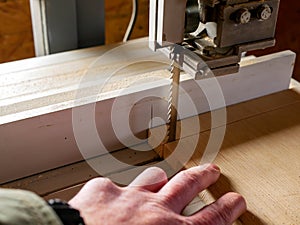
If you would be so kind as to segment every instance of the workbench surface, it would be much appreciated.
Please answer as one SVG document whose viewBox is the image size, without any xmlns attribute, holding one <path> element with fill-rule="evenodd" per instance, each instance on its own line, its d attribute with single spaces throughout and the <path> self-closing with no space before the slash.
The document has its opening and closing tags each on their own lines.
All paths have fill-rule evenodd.
<svg viewBox="0 0 300 225">
<path fill-rule="evenodd" d="M 214 161 L 222 169 L 222 175 L 219 181 L 208 190 L 199 195 L 207 204 L 226 192 L 235 191 L 240 193 L 246 198 L 248 205 L 248 212 L 242 216 L 237 223 L 250 225 L 271 224 L 283 224 L 292 225 L 300 224 L 300 162 L 300 85 L 295 83 L 294 88 L 242 103 L 234 104 L 244 95 L 252 95 L 248 99 L 259 96 L 254 90 L 262 92 L 269 88 L 272 92 L 285 89 L 285 80 L 288 87 L 289 76 L 293 66 L 293 54 L 287 52 L 268 57 L 243 67 L 244 73 L 227 78 L 227 91 L 225 95 L 226 103 L 235 105 L 227 107 L 227 122 L 226 133 L 221 150 Z M 106 47 L 102 47 L 88 50 L 78 51 L 17 62 L 16 64 L 1 64 L 1 70 L 3 101 L 1 111 L 1 136 L 3 140 L 0 144 L 1 150 L 10 157 L 2 158 L 2 166 L 8 163 L 11 170 L 0 175 L 1 180 L 10 182 L 3 185 L 5 187 L 22 188 L 32 190 L 46 198 L 58 197 L 68 199 L 78 191 L 86 181 L 99 175 L 84 162 L 76 163 L 82 158 L 76 147 L 76 143 L 73 135 L 70 105 L 64 104 L 74 97 L 71 92 L 79 88 L 73 83 L 80 78 L 82 70 L 102 54 Z M 211 126 L 210 113 L 199 115 L 201 123 L 200 135 L 191 129 L 180 140 L 181 153 L 185 155 L 186 149 L 190 148 L 193 141 L 197 138 L 198 143 L 195 153 L 186 166 L 188 168 L 199 164 L 201 158 L 211 132 Z M 129 161 L 131 165 L 140 165 L 159 161 L 158 156 L 153 150 L 144 155 L 125 149 L 114 154 Z M 177 142 L 166 144 L 162 155 L 167 156 L 178 143 Z M 15 181 L 10 181 L 46 170 L 50 171 Z M 109 173 L 119 173 L 128 168 L 113 168 Z M 18 80 L 20 87 L 24 87 L 24 79 L 28 84 L 28 88 L 19 88 L 14 82 Z M 115 61 L 108 61 L 112 68 L 122 65 L 123 61 L 114 66 Z M 27 107 L 38 109 L 29 115 Z M 146 114 L 139 111 L 140 118 L 144 119 Z M 66 87 L 70 88 L 70 95 L 66 96 Z M 106 156 L 95 159 L 104 162 Z M 141 108 L 151 116 L 147 107 Z M 5 93 L 12 94 L 5 99 Z M 142 56 L 149 58 L 144 51 Z M 104 68 L 97 67 L 100 72 Z M 138 52 L 142 49 L 136 46 Z M 286 75 L 281 80 L 281 74 Z M 51 90 L 55 90 L 55 97 Z M 11 164 L 13 158 L 15 166 Z M 10 177 L 8 172 L 14 173 Z M 63 167 L 51 170 L 59 166 Z M 234 88 L 240 87 L 238 91 Z"/>
<path fill-rule="evenodd" d="M 226 133 L 221 150 L 214 161 L 222 169 L 222 175 L 217 183 L 207 190 L 200 194 L 200 198 L 209 203 L 227 192 L 232 191 L 242 194 L 246 199 L 248 206 L 248 211 L 237 222 L 237 224 L 258 225 L 264 224 L 293 225 L 300 224 L 300 105 L 300 86 L 296 84 L 297 87 L 281 92 L 232 106 L 227 108 L 227 124 Z M 186 166 L 188 168 L 199 164 L 204 149 L 208 140 L 210 132 L 206 120 L 208 114 L 200 115 L 200 121 L 203 122 L 203 126 L 196 151 L 192 158 Z M 181 140 L 181 146 L 183 152 L 192 145 L 194 135 L 190 135 Z M 168 155 L 175 147 L 179 142 L 169 143 L 165 150 L 165 155 Z"/>
<path fill-rule="evenodd" d="M 296 84 L 295 88 L 231 106 L 227 108 L 227 125 L 225 138 L 221 150 L 214 161 L 222 170 L 222 174 L 218 182 L 207 190 L 199 194 L 200 199 L 208 204 L 227 192 L 232 191 L 242 194 L 246 199 L 248 206 L 248 211 L 234 224 L 257 225 L 269 224 L 288 225 L 295 225 L 300 224 L 300 190 L 299 186 L 300 180 L 300 85 Z M 88 179 L 99 175 L 84 162 L 75 164 L 6 184 L 3 187 L 22 188 L 32 190 L 48 199 L 54 197 L 69 199 L 81 188 Z M 208 140 L 210 132 L 210 126 L 209 113 L 199 115 L 201 123 L 201 130 L 197 147 L 192 159 L 186 164 L 186 168 L 198 165 Z M 131 159 L 131 150 L 125 150 L 118 152 L 118 158 L 129 159 L 133 164 L 158 160 L 153 151 L 141 156 L 133 154 Z M 195 135 L 192 130 L 181 139 L 181 151 L 184 155 L 186 149 L 191 147 Z M 166 157 L 177 146 L 178 141 L 165 145 L 164 152 Z M 105 161 L 105 156 L 95 160 Z M 122 171 L 113 172 L 122 176 Z"/>
</svg>

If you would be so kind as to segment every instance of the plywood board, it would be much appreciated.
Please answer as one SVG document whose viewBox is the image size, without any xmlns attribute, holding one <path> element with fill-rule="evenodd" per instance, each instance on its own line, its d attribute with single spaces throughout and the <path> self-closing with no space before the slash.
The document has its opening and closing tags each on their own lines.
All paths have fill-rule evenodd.
<svg viewBox="0 0 300 225">
<path fill-rule="evenodd" d="M 248 206 L 248 211 L 239 220 L 240 224 L 251 224 L 255 225 L 266 224 L 299 224 L 300 220 L 299 216 L 300 210 L 299 206 L 300 196 L 299 182 L 300 170 L 300 166 L 299 162 L 300 156 L 300 141 L 299 137 L 300 131 L 300 122 L 299 118 L 300 112 L 300 95 L 299 90 L 295 91 L 285 91 L 285 96 L 298 94 L 297 100 L 292 96 L 290 104 L 281 103 L 279 107 L 271 108 L 267 111 L 228 123 L 226 133 L 222 147 L 214 162 L 221 167 L 222 175 L 218 182 L 206 191 L 200 194 L 200 198 L 206 203 L 210 203 L 226 192 L 233 191 L 240 193 L 246 198 Z M 210 135 L 210 131 L 203 131 L 199 137 L 199 141 L 193 156 L 186 167 L 191 167 L 199 164 Z M 171 155 L 174 148 L 180 148 L 183 153 L 192 146 L 193 141 L 196 137 L 193 135 L 182 139 L 179 147 L 177 142 L 168 144 L 165 148 Z M 268 98 L 268 102 L 277 101 L 276 94 Z M 261 107 L 259 99 L 251 103 L 257 103 L 257 108 Z M 247 112 L 247 108 L 240 107 L 241 111 Z"/>
<path fill-rule="evenodd" d="M 6 188 L 15 188 L 29 190 L 34 192 L 41 196 L 45 196 L 55 192 L 60 192 L 61 190 L 68 189 L 74 186 L 84 183 L 93 178 L 101 176 L 107 176 L 111 174 L 117 174 L 126 170 L 130 169 L 130 167 L 147 164 L 160 159 L 154 151 L 140 152 L 128 149 L 124 149 L 114 153 L 113 152 L 111 156 L 124 162 L 127 165 L 116 164 L 112 163 L 109 155 L 104 155 L 100 157 L 96 157 L 89 160 L 80 162 L 55 169 L 24 178 L 1 185 L 1 187 Z M 99 171 L 95 165 L 105 165 L 105 170 Z"/>
</svg>

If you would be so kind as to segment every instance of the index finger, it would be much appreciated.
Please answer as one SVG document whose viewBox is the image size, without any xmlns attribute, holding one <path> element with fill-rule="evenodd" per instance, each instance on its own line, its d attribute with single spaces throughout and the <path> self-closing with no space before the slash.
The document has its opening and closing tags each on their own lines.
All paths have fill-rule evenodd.
<svg viewBox="0 0 300 225">
<path fill-rule="evenodd" d="M 176 213 L 180 213 L 185 207 L 197 194 L 216 182 L 220 175 L 220 169 L 215 165 L 210 164 L 206 164 L 206 165 L 194 167 L 183 171 L 174 176 L 159 192 L 162 196 L 162 198 L 166 205 Z"/>
</svg>

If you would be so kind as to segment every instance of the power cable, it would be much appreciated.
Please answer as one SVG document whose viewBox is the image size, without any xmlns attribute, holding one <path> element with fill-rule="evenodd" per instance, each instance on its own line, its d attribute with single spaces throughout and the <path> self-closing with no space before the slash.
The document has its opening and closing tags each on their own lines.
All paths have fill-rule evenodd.
<svg viewBox="0 0 300 225">
<path fill-rule="evenodd" d="M 132 0 L 132 13 L 131 18 L 129 23 L 125 34 L 123 40 L 123 42 L 127 42 L 129 39 L 132 33 L 134 26 L 136 22 L 138 11 L 138 0 Z"/>
</svg>

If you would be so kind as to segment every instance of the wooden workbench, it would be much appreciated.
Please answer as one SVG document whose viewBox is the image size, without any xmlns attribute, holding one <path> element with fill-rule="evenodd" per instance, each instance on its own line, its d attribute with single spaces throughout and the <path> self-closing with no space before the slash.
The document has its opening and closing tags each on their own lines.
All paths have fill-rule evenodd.
<svg viewBox="0 0 300 225">
<path fill-rule="evenodd" d="M 199 195 L 207 204 L 228 191 L 235 191 L 244 195 L 248 203 L 248 211 L 237 223 L 254 225 L 267 224 L 300 224 L 300 191 L 299 187 L 300 181 L 300 138 L 300 86 L 296 83 L 294 88 L 238 104 L 235 103 L 266 94 L 287 89 L 295 56 L 288 51 L 274 55 L 256 59 L 243 60 L 240 74 L 230 75 L 218 78 L 223 88 L 226 105 L 236 104 L 227 108 L 227 122 L 226 133 L 222 147 L 214 162 L 220 166 L 223 174 L 218 182 L 207 191 Z M 69 199 L 79 190 L 86 181 L 99 175 L 85 161 L 79 162 L 82 158 L 77 148 L 72 127 L 72 104 L 64 104 L 72 101 L 78 88 L 77 83 L 87 66 L 106 51 L 108 46 L 66 53 L 1 65 L 1 118 L 0 135 L 1 165 L 0 182 L 2 186 L 32 190 L 46 198 L 58 197 Z M 181 138 L 180 152 L 184 154 L 196 137 L 198 143 L 192 158 L 185 166 L 189 167 L 198 165 L 211 131 L 211 113 L 199 115 L 201 123 L 200 132 L 189 129 Z M 153 151 L 143 154 L 127 149 L 120 150 L 118 145 L 118 149 L 112 149 L 112 155 L 131 165 L 142 165 L 159 161 L 158 155 Z M 167 115 L 154 101 L 150 104 L 136 104 L 127 101 L 134 106 L 137 114 L 134 121 L 140 126 L 144 120 L 157 116 L 152 109 L 158 109 L 157 115 Z M 133 80 L 140 77 L 139 70 L 145 70 L 143 65 L 125 71 L 122 75 Z M 150 59 L 155 56 L 138 46 L 140 42 L 135 42 L 133 50 L 138 51 L 138 55 Z M 101 79 L 101 74 L 108 65 L 98 65 L 95 78 L 91 84 L 96 85 Z M 104 113 L 111 113 L 99 110 L 98 116 L 100 127 L 108 127 L 110 121 L 103 118 Z M 167 157 L 178 143 L 174 142 L 165 146 L 160 156 Z M 124 65 L 124 60 L 120 57 L 109 63 L 110 68 Z M 100 109 L 106 109 L 114 99 L 110 98 L 99 101 Z M 119 175 L 131 168 L 112 168 L 108 173 Z M 198 107 L 204 107 L 198 94 L 193 93 Z M 103 155 L 98 158 L 91 159 L 105 163 L 107 155 Z M 165 90 L 150 83 L 153 92 Z M 142 93 L 135 90 L 131 97 Z M 146 127 L 138 127 L 140 132 Z M 189 80 L 181 83 L 187 85 Z"/>
<path fill-rule="evenodd" d="M 228 115 L 226 133 L 221 150 L 214 161 L 221 168 L 222 173 L 221 177 L 217 183 L 207 190 L 200 194 L 200 198 L 206 203 L 209 203 L 216 199 L 226 192 L 233 191 L 242 194 L 246 199 L 248 206 L 248 211 L 237 222 L 237 224 L 255 225 L 268 224 L 280 225 L 284 224 L 289 225 L 293 225 L 300 224 L 300 104 L 300 86 L 296 84 L 297 87 L 281 92 L 232 106 L 228 107 L 227 111 Z M 203 152 L 208 140 L 210 132 L 209 123 L 206 122 L 209 117 L 209 114 L 204 114 L 199 117 L 203 125 L 198 144 L 192 159 L 187 163 L 186 168 L 199 165 Z M 164 156 L 167 157 L 175 147 L 181 148 L 183 153 L 191 146 L 196 134 L 189 133 L 181 141 L 180 147 L 178 141 L 168 144 L 164 149 Z"/>
<path fill-rule="evenodd" d="M 217 183 L 198 195 L 200 199 L 207 204 L 213 201 L 226 192 L 233 191 L 240 193 L 245 197 L 248 205 L 248 210 L 235 224 L 254 225 L 284 225 L 300 225 L 300 162 L 300 85 L 295 83 L 294 88 L 239 104 L 227 107 L 227 130 L 221 150 L 214 161 L 222 169 L 222 174 Z M 84 162 L 78 163 L 43 173 L 3 185 L 4 187 L 23 188 L 34 191 L 47 199 L 56 197 L 70 199 L 84 184 L 88 180 L 99 175 Z M 195 153 L 190 161 L 186 164 L 186 168 L 198 165 L 210 134 L 210 125 L 209 114 L 207 113 L 199 116 L 202 125 L 198 144 Z M 150 152 L 145 155 L 137 155 L 133 151 L 125 149 L 114 154 L 115 157 L 124 159 L 134 166 L 149 162 L 156 163 L 159 159 L 155 152 Z M 182 147 L 181 151 L 183 155 L 193 141 L 195 135 L 192 131 L 181 139 Z M 164 152 L 166 157 L 178 142 L 176 141 L 165 146 Z M 202 203 L 198 200 L 188 210 L 192 211 L 200 207 Z M 116 174 L 122 177 L 122 170 L 112 170 Z M 94 160 L 105 161 L 105 156 Z"/>
</svg>

